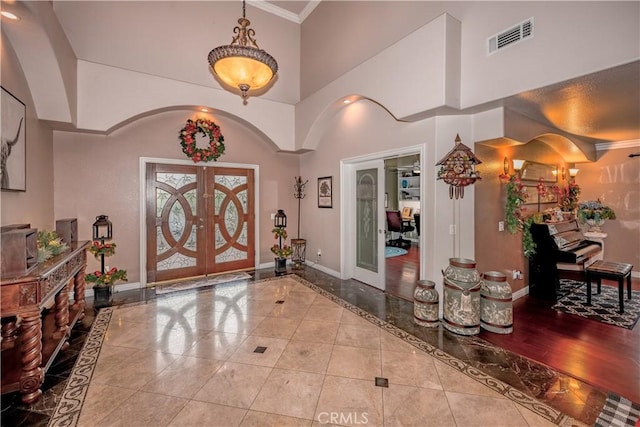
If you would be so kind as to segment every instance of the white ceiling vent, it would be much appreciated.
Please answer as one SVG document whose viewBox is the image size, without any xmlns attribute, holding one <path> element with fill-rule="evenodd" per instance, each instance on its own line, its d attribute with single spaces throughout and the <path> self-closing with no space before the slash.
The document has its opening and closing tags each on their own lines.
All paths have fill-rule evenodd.
<svg viewBox="0 0 640 427">
<path fill-rule="evenodd" d="M 499 50 L 507 47 L 529 38 L 533 37 L 534 21 L 533 17 L 530 18 L 515 26 L 499 33 L 493 36 L 488 39 L 488 54 L 491 54 Z"/>
</svg>

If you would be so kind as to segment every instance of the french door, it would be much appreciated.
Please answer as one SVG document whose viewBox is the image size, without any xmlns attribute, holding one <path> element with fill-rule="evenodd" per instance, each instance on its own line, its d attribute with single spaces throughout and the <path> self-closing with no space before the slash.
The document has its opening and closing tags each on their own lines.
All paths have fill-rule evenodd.
<svg viewBox="0 0 640 427">
<path fill-rule="evenodd" d="M 358 280 L 383 290 L 386 288 L 385 283 L 385 212 L 383 208 L 384 192 L 384 160 L 376 160 L 355 165 L 353 179 L 355 179 L 355 255 L 354 278 Z"/>
<path fill-rule="evenodd" d="M 253 169 L 156 164 L 148 163 L 146 171 L 147 278 L 148 283 L 250 268 L 255 267 L 254 184 Z"/>
</svg>

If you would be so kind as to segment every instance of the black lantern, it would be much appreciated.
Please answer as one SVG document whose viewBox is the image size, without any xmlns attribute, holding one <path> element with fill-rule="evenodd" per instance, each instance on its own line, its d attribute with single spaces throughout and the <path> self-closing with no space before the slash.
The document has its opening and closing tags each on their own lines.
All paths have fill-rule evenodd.
<svg viewBox="0 0 640 427">
<path fill-rule="evenodd" d="M 96 217 L 96 220 L 93 224 L 93 240 L 100 240 L 104 242 L 104 240 L 112 240 L 112 223 L 108 220 L 108 216 L 104 215 L 100 215 Z"/>
<path fill-rule="evenodd" d="M 275 215 L 274 218 L 274 226 L 280 228 L 286 228 L 287 224 L 287 219 L 286 215 L 282 209 L 279 209 Z"/>
</svg>

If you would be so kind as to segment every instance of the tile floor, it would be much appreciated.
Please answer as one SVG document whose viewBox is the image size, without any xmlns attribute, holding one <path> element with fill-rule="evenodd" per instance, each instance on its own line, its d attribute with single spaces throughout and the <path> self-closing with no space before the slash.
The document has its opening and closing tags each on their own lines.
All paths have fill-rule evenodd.
<svg viewBox="0 0 640 427">
<path fill-rule="evenodd" d="M 82 425 L 318 425 L 322 423 L 366 425 L 552 425 L 546 419 L 503 396 L 509 395 L 519 401 L 533 398 L 569 416 L 570 425 L 591 425 L 601 410 L 607 393 L 475 337 L 463 337 L 439 328 L 422 328 L 413 323 L 413 304 L 351 280 L 341 280 L 307 267 L 293 272 L 312 283 L 318 293 L 298 283 L 281 286 L 259 280 L 273 277 L 273 269 L 254 270 L 249 281 L 158 296 L 153 289 L 117 293 L 111 322 L 82 414 Z M 85 319 L 72 330 L 71 347 L 59 356 L 46 375 L 42 400 L 29 408 L 20 404 L 17 394 L 2 396 L 2 425 L 45 426 L 51 420 L 82 345 L 88 337 L 94 314 L 89 306 Z M 508 393 L 496 392 L 442 361 L 465 363 L 467 373 L 493 378 L 511 387 Z M 374 386 L 375 377 L 389 378 L 389 388 Z M 351 304 L 351 311 L 329 299 L 337 297 Z M 259 346 L 268 347 L 263 354 L 252 353 Z M 388 327 L 376 329 L 374 323 Z"/>
<path fill-rule="evenodd" d="M 554 425 L 545 419 L 312 290 L 290 277 L 256 283 L 236 282 L 198 293 L 178 294 L 144 303 L 114 309 L 77 425 L 116 426 L 204 425 L 237 426 L 313 426 L 326 424 L 388 426 L 537 426 Z M 375 386 L 376 377 L 388 379 L 388 387 Z"/>
</svg>

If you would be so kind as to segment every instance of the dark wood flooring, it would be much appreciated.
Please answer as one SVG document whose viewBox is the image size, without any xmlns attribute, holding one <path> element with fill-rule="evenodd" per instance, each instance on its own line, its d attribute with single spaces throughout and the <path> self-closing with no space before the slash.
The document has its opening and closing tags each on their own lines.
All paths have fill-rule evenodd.
<svg viewBox="0 0 640 427">
<path fill-rule="evenodd" d="M 514 301 L 514 332 L 506 336 L 482 331 L 480 337 L 496 345 L 551 367 L 558 371 L 580 379 L 605 391 L 612 391 L 636 402 L 640 402 L 640 322 L 631 330 L 609 325 L 556 311 L 550 308 L 553 303 L 526 296 Z M 419 252 L 417 246 L 412 246 L 406 255 L 386 259 L 386 284 L 388 293 L 412 301 L 415 284 L 419 277 Z M 632 279 L 633 290 L 640 290 L 640 279 Z M 603 285 L 615 285 L 614 282 L 603 281 Z"/>
</svg>

